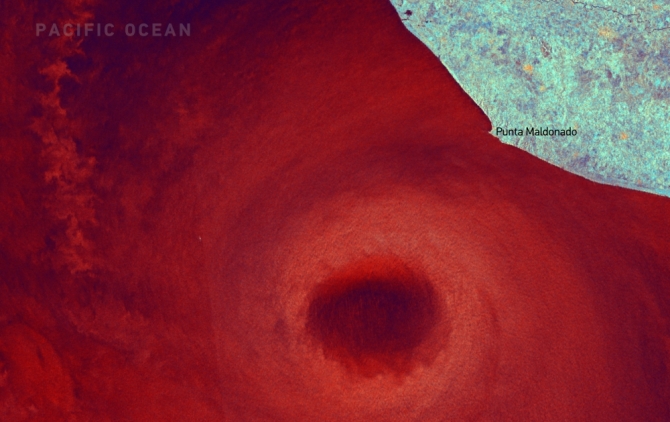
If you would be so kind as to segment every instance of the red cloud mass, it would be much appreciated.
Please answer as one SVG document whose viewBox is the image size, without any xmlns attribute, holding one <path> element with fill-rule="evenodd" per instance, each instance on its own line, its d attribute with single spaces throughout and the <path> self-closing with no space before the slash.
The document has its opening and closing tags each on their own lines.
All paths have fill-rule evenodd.
<svg viewBox="0 0 670 422">
<path fill-rule="evenodd" d="M 488 133 L 492 124 L 430 51 L 405 29 L 393 6 L 384 0 L 192 1 L 116 2 L 67 0 L 2 2 L 0 34 L 0 164 L 0 421 L 670 421 L 670 199 L 590 182 L 500 142 Z M 88 22 L 190 24 L 191 36 L 175 37 L 52 37 L 35 35 L 36 24 Z"/>
</svg>

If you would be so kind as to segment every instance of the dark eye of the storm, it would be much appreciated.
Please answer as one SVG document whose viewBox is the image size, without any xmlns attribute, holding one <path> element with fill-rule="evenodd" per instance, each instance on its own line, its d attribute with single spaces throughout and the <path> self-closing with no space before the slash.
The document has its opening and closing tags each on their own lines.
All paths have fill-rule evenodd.
<svg viewBox="0 0 670 422">
<path fill-rule="evenodd" d="M 321 346 L 326 356 L 340 362 L 349 369 L 366 376 L 373 376 L 379 373 L 388 372 L 399 375 L 412 370 L 412 358 L 436 325 L 441 314 L 439 308 L 435 290 L 431 283 L 409 270 L 398 271 L 378 270 L 374 273 L 364 265 L 343 277 L 338 276 L 325 282 L 314 289 L 307 313 L 306 330 Z"/>
</svg>

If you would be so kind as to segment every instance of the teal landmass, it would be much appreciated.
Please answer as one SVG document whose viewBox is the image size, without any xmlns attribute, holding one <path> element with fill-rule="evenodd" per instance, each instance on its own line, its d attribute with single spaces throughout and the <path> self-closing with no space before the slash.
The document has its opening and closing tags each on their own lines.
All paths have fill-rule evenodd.
<svg viewBox="0 0 670 422">
<path fill-rule="evenodd" d="M 553 127 L 577 129 L 577 136 L 520 136 L 499 136 L 502 142 L 514 145 L 564 169 L 596 181 L 670 196 L 670 4 L 665 1 L 619 1 L 485 0 L 474 2 L 459 0 L 416 1 L 394 0 L 393 3 L 406 26 L 437 55 L 455 78 L 491 119 L 494 135 L 497 128 Z"/>
</svg>

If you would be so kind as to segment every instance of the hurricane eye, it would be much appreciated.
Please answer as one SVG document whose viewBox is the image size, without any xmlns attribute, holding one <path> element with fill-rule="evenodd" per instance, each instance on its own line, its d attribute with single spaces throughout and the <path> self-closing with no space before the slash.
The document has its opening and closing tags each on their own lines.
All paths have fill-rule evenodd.
<svg viewBox="0 0 670 422">
<path fill-rule="evenodd" d="M 384 372 L 405 373 L 414 367 L 412 360 L 437 323 L 440 313 L 435 291 L 431 283 L 423 277 L 399 263 L 391 261 L 385 264 L 383 258 L 359 264 L 344 275 L 338 275 L 317 286 L 313 291 L 307 313 L 306 331 L 320 346 L 326 356 L 361 374 L 369 376 Z"/>
</svg>

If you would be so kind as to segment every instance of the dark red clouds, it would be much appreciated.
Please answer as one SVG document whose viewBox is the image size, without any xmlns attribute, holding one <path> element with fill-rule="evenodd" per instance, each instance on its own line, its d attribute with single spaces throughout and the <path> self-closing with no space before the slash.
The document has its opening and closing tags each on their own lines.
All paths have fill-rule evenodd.
<svg viewBox="0 0 670 422">
<path fill-rule="evenodd" d="M 500 143 L 488 134 L 490 123 L 426 48 L 405 30 L 392 6 L 382 1 L 344 2 L 297 2 L 126 5 L 77 2 L 3 5 L 2 128 L 0 334 L 0 420 L 194 420 L 267 421 L 422 420 L 667 420 L 670 416 L 668 374 L 670 291 L 670 201 L 666 198 L 591 183 Z M 81 43 L 32 37 L 35 21 L 86 21 L 104 22 L 191 22 L 191 38 L 88 38 Z M 328 298 L 341 300 L 329 309 Z"/>
</svg>

